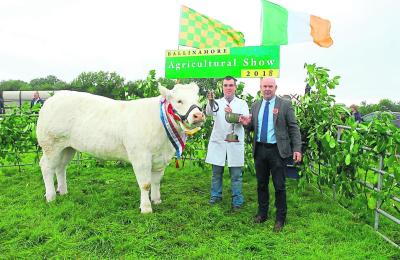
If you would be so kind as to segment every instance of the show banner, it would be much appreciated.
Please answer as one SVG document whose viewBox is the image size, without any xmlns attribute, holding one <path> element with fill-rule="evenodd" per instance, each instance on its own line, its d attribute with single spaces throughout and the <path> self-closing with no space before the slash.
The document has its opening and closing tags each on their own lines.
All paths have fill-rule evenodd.
<svg viewBox="0 0 400 260">
<path fill-rule="evenodd" d="M 202 49 L 168 50 L 166 52 L 165 77 L 169 79 L 188 78 L 221 78 L 229 75 L 238 78 L 279 77 L 280 57 L 280 50 L 279 46 L 252 46 L 248 47 L 219 48 L 213 49 Z"/>
</svg>

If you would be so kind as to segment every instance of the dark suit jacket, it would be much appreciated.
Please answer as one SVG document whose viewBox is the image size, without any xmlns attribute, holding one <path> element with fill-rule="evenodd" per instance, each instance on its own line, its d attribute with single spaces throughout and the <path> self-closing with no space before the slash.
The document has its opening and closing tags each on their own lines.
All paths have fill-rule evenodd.
<svg viewBox="0 0 400 260">
<path fill-rule="evenodd" d="M 39 104 L 43 105 L 44 103 L 44 102 L 40 97 L 39 100 L 35 103 L 37 104 L 41 103 Z M 30 107 L 32 108 L 35 104 L 34 102 L 35 102 L 35 99 L 33 99 L 32 98 Z"/>
<path fill-rule="evenodd" d="M 356 122 L 362 122 L 362 118 L 360 113 L 358 111 L 353 114 L 353 115 L 355 119 Z"/>
<path fill-rule="evenodd" d="M 0 97 L 0 114 L 4 114 L 5 112 L 4 104 L 4 100 Z"/>
<path fill-rule="evenodd" d="M 290 100 L 283 99 L 276 96 L 275 105 L 273 113 L 273 118 L 275 134 L 278 148 L 281 157 L 286 158 L 291 156 L 293 152 L 301 152 L 301 137 L 300 132 L 295 115 L 293 107 Z M 262 99 L 257 101 L 252 105 L 251 109 L 252 121 L 246 128 L 251 131 L 255 131 L 253 142 L 253 156 L 255 153 L 255 147 L 257 139 L 258 123 L 258 116 L 260 108 L 262 103 Z"/>
</svg>

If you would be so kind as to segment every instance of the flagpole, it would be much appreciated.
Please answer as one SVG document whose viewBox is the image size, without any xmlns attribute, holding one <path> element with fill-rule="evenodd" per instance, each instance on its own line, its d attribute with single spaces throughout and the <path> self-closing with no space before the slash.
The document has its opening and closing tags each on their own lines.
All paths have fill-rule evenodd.
<svg viewBox="0 0 400 260">
<path fill-rule="evenodd" d="M 178 22 L 179 26 L 178 35 L 178 44 L 177 48 L 179 51 L 180 46 L 179 43 L 180 35 L 180 31 L 181 21 L 182 13 L 183 5 L 181 5 L 179 18 Z M 176 79 L 176 83 L 178 83 L 181 81 L 178 79 Z"/>
<path fill-rule="evenodd" d="M 260 36 L 259 40 L 260 46 L 262 43 L 262 36 L 263 38 L 262 32 L 263 16 L 263 8 L 261 0 L 261 2 L 260 0 L 261 4 L 260 13 L 261 11 L 260 20 L 260 28 L 259 26 L 260 30 L 260 33 L 259 36 L 260 34 L 259 38 Z"/>
<path fill-rule="evenodd" d="M 180 46 L 179 44 L 180 34 L 180 29 L 181 23 L 180 25 L 182 14 L 183 5 L 181 5 L 179 19 L 178 25 L 179 23 L 178 38 L 178 51 Z"/>
</svg>

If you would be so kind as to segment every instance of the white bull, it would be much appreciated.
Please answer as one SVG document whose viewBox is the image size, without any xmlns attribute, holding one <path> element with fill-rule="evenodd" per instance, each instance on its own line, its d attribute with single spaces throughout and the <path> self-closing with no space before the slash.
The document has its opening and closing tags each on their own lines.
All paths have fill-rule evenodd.
<svg viewBox="0 0 400 260">
<path fill-rule="evenodd" d="M 54 185 L 54 175 L 56 175 L 58 187 L 57 192 L 62 195 L 67 194 L 66 168 L 76 151 L 85 152 L 102 159 L 113 159 L 126 161 L 132 164 L 141 193 L 140 209 L 142 213 L 152 212 L 149 194 L 151 188 L 151 201 L 156 204 L 161 203 L 160 192 L 160 183 L 165 168 L 176 151 L 168 138 L 160 118 L 160 101 L 163 97 L 173 107 L 178 119 L 172 120 L 179 133 L 183 134 L 182 124 L 178 124 L 179 118 L 187 117 L 184 121 L 185 125 L 193 127 L 201 125 L 204 121 L 204 115 L 198 108 L 198 86 L 192 83 L 188 85 L 176 85 L 171 91 L 162 86 L 158 87 L 162 96 L 131 101 L 117 101 L 107 98 L 90 94 L 70 91 L 63 91 L 59 92 L 45 102 L 39 114 L 37 126 L 37 140 L 43 151 L 40 164 L 46 191 L 45 196 L 49 203 L 57 197 Z M 197 105 L 193 110 L 193 105 Z"/>
</svg>

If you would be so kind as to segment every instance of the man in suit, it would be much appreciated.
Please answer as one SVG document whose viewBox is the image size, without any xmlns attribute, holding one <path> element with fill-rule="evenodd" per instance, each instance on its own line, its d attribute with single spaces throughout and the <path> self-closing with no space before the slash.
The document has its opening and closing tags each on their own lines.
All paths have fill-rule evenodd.
<svg viewBox="0 0 400 260">
<path fill-rule="evenodd" d="M 3 95 L 3 91 L 0 91 L 0 114 L 5 114 L 4 102 Z"/>
<path fill-rule="evenodd" d="M 32 98 L 30 106 L 31 108 L 37 104 L 39 104 L 43 105 L 44 101 L 40 98 L 39 93 L 40 92 L 36 91 L 34 93 L 33 100 Z"/>
<path fill-rule="evenodd" d="M 277 86 L 274 78 L 263 78 L 260 82 L 260 89 L 263 99 L 255 102 L 251 108 L 251 115 L 241 117 L 240 121 L 249 131 L 254 131 L 253 152 L 255 163 L 257 182 L 258 204 L 258 212 L 254 220 L 255 223 L 262 223 L 266 221 L 268 217 L 269 199 L 269 191 L 268 187 L 270 174 L 272 174 L 272 179 L 275 191 L 276 220 L 274 227 L 274 232 L 280 232 L 285 224 L 287 209 L 285 183 L 285 160 L 292 155 L 295 162 L 301 162 L 301 138 L 299 129 L 292 105 L 290 101 L 277 97 L 275 94 Z"/>
</svg>

